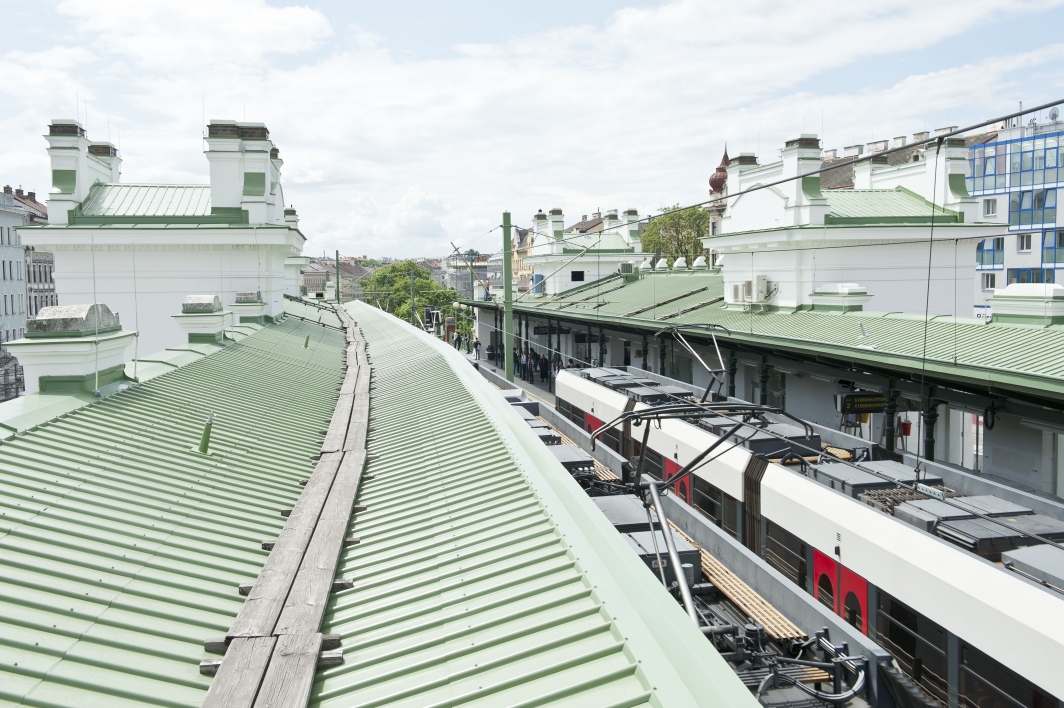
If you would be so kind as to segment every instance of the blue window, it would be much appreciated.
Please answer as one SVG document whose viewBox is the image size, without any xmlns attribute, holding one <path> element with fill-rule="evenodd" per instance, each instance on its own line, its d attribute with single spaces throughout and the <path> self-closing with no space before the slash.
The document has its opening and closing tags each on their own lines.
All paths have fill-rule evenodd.
<svg viewBox="0 0 1064 708">
<path fill-rule="evenodd" d="M 1004 253 L 1004 236 L 991 239 L 987 239 L 978 243 L 976 252 L 977 262 L 977 268 L 982 269 L 999 269 L 1003 268 Z"/>
<path fill-rule="evenodd" d="M 1044 264 L 1053 264 L 1064 263 L 1064 231 L 1046 231 L 1043 235 L 1043 257 L 1042 259 Z"/>
<path fill-rule="evenodd" d="M 1054 283 L 1054 270 L 1050 269 L 1037 268 L 1029 269 L 1010 269 L 1007 270 L 1007 284 L 1022 283 Z"/>
<path fill-rule="evenodd" d="M 1009 212 L 1009 226 L 1026 226 L 1046 224 L 1055 224 L 1056 189 L 1035 189 L 1014 192 L 1010 193 Z"/>
</svg>

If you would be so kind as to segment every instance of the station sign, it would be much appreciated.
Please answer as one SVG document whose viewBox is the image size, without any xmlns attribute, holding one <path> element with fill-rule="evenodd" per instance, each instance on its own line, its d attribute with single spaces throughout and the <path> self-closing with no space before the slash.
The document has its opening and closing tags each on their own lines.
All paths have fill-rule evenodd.
<svg viewBox="0 0 1064 708">
<path fill-rule="evenodd" d="M 839 412 L 845 414 L 878 413 L 884 410 L 886 399 L 885 394 L 872 392 L 858 392 L 837 396 Z"/>
</svg>

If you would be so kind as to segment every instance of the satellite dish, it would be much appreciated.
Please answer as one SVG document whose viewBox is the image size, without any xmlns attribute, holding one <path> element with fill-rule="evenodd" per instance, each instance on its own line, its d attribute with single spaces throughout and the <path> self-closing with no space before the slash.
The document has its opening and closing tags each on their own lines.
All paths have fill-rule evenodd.
<svg viewBox="0 0 1064 708">
<path fill-rule="evenodd" d="M 1055 122 L 1058 119 L 1060 112 L 1058 107 L 1052 107 L 1049 112 L 1049 119 Z"/>
</svg>

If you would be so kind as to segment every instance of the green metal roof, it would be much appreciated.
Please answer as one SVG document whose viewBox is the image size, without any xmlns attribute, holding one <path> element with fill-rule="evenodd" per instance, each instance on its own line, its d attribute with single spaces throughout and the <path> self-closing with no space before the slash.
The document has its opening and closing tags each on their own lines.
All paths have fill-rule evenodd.
<svg viewBox="0 0 1064 708">
<path fill-rule="evenodd" d="M 198 672 L 205 638 L 225 633 L 243 603 L 236 585 L 254 580 L 267 556 L 259 543 L 276 536 L 284 521 L 278 510 L 292 505 L 301 490 L 295 481 L 311 472 L 320 434 L 332 413 L 345 337 L 338 331 L 291 319 L 276 325 L 234 336 L 242 341 L 182 367 L 41 424 L 0 444 L 0 706 L 196 706 L 201 702 L 210 680 Z M 209 457 L 193 452 L 210 410 L 216 413 Z"/>
<path fill-rule="evenodd" d="M 757 705 L 750 694 L 663 587 L 630 550 L 581 489 L 497 392 L 454 349 L 363 303 L 346 305 L 365 337 L 373 370 L 368 448 L 372 456 L 357 502 L 368 509 L 355 515 L 348 532 L 362 541 L 342 552 L 339 571 L 356 585 L 333 595 L 321 631 L 342 634 L 345 664 L 319 673 L 311 706 L 602 706 Z"/>
<path fill-rule="evenodd" d="M 895 372 L 919 372 L 926 366 L 926 374 L 985 391 L 1003 389 L 1037 400 L 1064 400 L 1064 360 L 1056 353 L 1064 351 L 1064 325 L 983 324 L 970 319 L 934 316 L 927 324 L 926 363 L 924 359 L 924 317 L 897 313 L 793 311 L 750 312 L 723 307 L 723 277 L 714 271 L 648 272 L 632 283 L 616 276 L 554 296 L 530 296 L 514 304 L 517 310 L 542 317 L 556 316 L 572 321 L 653 334 L 665 326 L 689 324 L 720 324 L 731 331 L 716 334 L 722 343 L 744 343 L 804 357 L 826 357 Z M 476 307 L 495 307 L 490 303 L 467 301 Z M 702 286 L 706 289 L 684 296 Z"/>
<path fill-rule="evenodd" d="M 585 248 L 591 246 L 589 253 L 602 252 L 635 252 L 631 245 L 618 230 L 600 232 L 594 232 L 583 234 L 583 238 L 576 238 L 581 234 L 565 234 L 566 243 L 563 250 L 565 254 L 581 252 Z"/>
<path fill-rule="evenodd" d="M 209 185 L 160 185 L 138 184 L 96 184 L 82 204 L 82 216 L 127 216 L 154 217 L 171 216 L 192 217 L 207 216 L 211 214 L 211 189 Z"/>
<path fill-rule="evenodd" d="M 933 211 L 935 223 L 963 222 L 963 214 L 932 203 L 912 191 L 899 187 L 895 189 L 842 189 L 825 191 L 830 210 L 824 222 L 828 224 L 841 224 L 930 223 Z"/>
</svg>

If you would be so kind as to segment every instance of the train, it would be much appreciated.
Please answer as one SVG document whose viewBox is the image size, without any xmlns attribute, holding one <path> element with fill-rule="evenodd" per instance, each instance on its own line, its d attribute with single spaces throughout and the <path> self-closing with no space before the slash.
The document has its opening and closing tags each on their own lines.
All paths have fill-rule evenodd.
<svg viewBox="0 0 1064 708">
<path fill-rule="evenodd" d="M 820 447 L 819 438 L 795 424 L 791 435 L 770 437 L 779 449 L 769 453 L 755 444 L 725 444 L 688 478 L 675 484 L 674 494 L 893 655 L 898 666 L 932 699 L 944 706 L 969 706 L 973 708 L 1063 708 L 1064 684 L 1064 595 L 1021 577 L 985 556 L 856 498 L 843 472 L 853 469 L 831 458 L 802 456 Z M 590 434 L 625 413 L 692 394 L 615 369 L 564 369 L 556 380 L 556 410 Z M 695 457 L 719 440 L 721 428 L 703 422 L 671 419 L 635 428 L 630 422 L 602 432 L 596 441 L 629 459 L 638 458 L 645 438 L 644 473 L 669 481 Z M 898 462 L 866 460 L 860 464 L 877 471 L 876 481 L 893 478 L 910 486 L 914 472 Z M 801 464 L 785 464 L 787 458 L 803 457 Z"/>
</svg>

